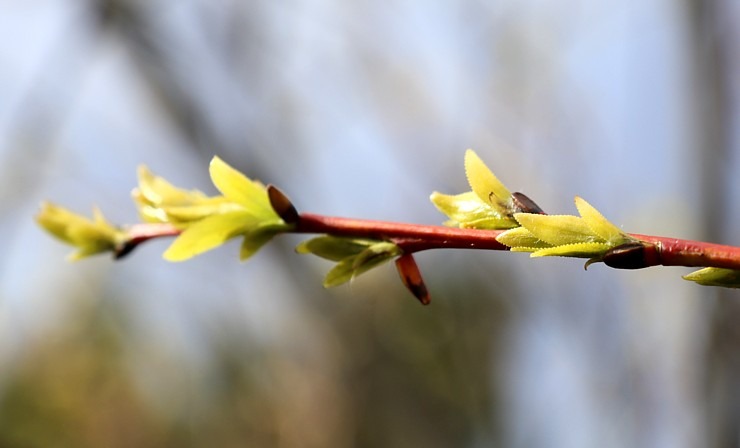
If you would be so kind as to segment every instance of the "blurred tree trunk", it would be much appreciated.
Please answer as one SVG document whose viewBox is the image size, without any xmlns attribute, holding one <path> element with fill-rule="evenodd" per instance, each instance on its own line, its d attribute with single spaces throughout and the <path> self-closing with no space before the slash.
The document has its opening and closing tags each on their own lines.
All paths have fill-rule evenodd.
<svg viewBox="0 0 740 448">
<path fill-rule="evenodd" d="M 697 161 L 702 189 L 699 208 L 706 240 L 738 244 L 738 241 L 729 241 L 729 207 L 737 206 L 730 197 L 732 174 L 729 169 L 732 152 L 731 129 L 731 106 L 732 54 L 737 54 L 737 44 L 731 39 L 729 2 L 722 0 L 689 0 L 692 44 L 691 62 L 694 68 L 694 94 Z M 709 314 L 706 367 L 706 394 L 707 428 L 709 432 L 709 447 L 740 447 L 740 330 L 740 304 L 736 292 L 716 287 L 712 292 L 714 305 Z"/>
</svg>

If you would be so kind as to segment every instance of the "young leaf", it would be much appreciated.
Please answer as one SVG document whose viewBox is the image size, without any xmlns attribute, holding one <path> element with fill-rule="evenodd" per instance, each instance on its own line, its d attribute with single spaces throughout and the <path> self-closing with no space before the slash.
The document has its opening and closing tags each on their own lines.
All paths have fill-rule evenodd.
<svg viewBox="0 0 740 448">
<path fill-rule="evenodd" d="M 710 286 L 716 286 L 732 288 L 740 288 L 740 271 L 720 268 L 713 268 L 704 268 L 693 272 L 687 275 L 683 276 L 684 279 L 695 282 L 701 285 Z"/>
<path fill-rule="evenodd" d="M 472 189 L 483 202 L 490 205 L 502 215 L 505 216 L 509 214 L 511 199 L 511 193 L 496 177 L 472 149 L 467 149 L 465 156 L 465 168 L 468 181 Z"/>
<path fill-rule="evenodd" d="M 535 251 L 530 256 L 534 258 L 537 257 L 554 256 L 584 258 L 596 258 L 604 254 L 610 247 L 608 244 L 596 242 L 588 242 L 584 243 L 578 243 L 561 245 L 554 247 L 546 248 Z"/>
<path fill-rule="evenodd" d="M 333 287 L 349 281 L 367 271 L 379 265 L 384 263 L 401 254 L 401 250 L 395 244 L 388 242 L 377 242 L 356 255 L 344 259 L 337 263 L 327 274 L 324 280 L 324 287 Z"/>
<path fill-rule="evenodd" d="M 183 227 L 192 222 L 197 221 L 213 214 L 233 211 L 243 208 L 222 196 L 210 197 L 197 190 L 188 191 L 175 187 L 164 179 L 155 175 L 145 166 L 141 166 L 138 173 L 139 185 L 132 192 L 132 196 L 138 208 L 141 219 L 145 222 L 153 222 L 170 223 L 179 227 Z"/>
<path fill-rule="evenodd" d="M 132 193 L 136 201 L 141 203 L 155 206 L 166 205 L 186 205 L 199 202 L 208 198 L 205 194 L 197 190 L 188 191 L 174 186 L 163 178 L 155 175 L 150 171 L 148 167 L 141 165 L 138 169 L 138 186 Z"/>
<path fill-rule="evenodd" d="M 356 255 L 379 241 L 374 240 L 358 239 L 353 238 L 324 235 L 320 236 L 301 242 L 296 248 L 296 252 L 302 254 L 313 254 L 328 260 L 338 262 L 351 256 Z"/>
<path fill-rule="evenodd" d="M 606 243 L 603 239 L 594 233 L 583 219 L 579 217 L 568 215 L 544 215 L 524 213 L 516 213 L 514 216 L 517 221 L 539 239 L 554 246 L 569 244 L 592 242 L 597 242 Z"/>
<path fill-rule="evenodd" d="M 249 231 L 260 223 L 260 219 L 244 211 L 213 215 L 203 219 L 191 225 L 172 243 L 163 256 L 167 261 L 183 261 L 219 246 L 231 238 Z"/>
<path fill-rule="evenodd" d="M 489 229 L 508 229 L 519 225 L 513 218 L 503 215 L 490 206 L 488 203 L 484 203 L 473 191 L 455 195 L 448 195 L 435 192 L 429 197 L 438 210 L 450 218 L 446 225 L 457 226 L 464 228 Z"/>
<path fill-rule="evenodd" d="M 256 229 L 245 233 L 240 252 L 240 260 L 245 261 L 251 257 L 263 246 L 270 241 L 273 237 L 290 229 L 292 227 L 282 222 L 268 223 L 259 224 Z"/>
<path fill-rule="evenodd" d="M 616 226 L 609 221 L 597 210 L 581 197 L 575 196 L 575 204 L 581 216 L 588 226 L 593 232 L 611 245 L 620 245 L 635 240 L 624 233 Z"/>
<path fill-rule="evenodd" d="M 496 238 L 496 240 L 505 245 L 513 249 L 528 249 L 525 251 L 532 251 L 553 246 L 537 237 L 524 227 L 518 227 L 506 231 L 500 234 Z"/>
<path fill-rule="evenodd" d="M 224 196 L 230 200 L 241 205 L 246 209 L 256 216 L 267 219 L 277 217 L 277 215 L 270 205 L 268 195 L 265 187 L 259 183 L 251 180 L 216 156 L 212 160 L 209 167 L 210 175 L 213 183 Z"/>
<path fill-rule="evenodd" d="M 98 209 L 93 210 L 94 218 L 91 220 L 52 203 L 44 202 L 36 219 L 37 223 L 48 232 L 62 241 L 78 249 L 70 255 L 69 260 L 76 260 L 99 253 L 113 251 L 125 242 L 126 235 L 108 223 Z"/>
</svg>

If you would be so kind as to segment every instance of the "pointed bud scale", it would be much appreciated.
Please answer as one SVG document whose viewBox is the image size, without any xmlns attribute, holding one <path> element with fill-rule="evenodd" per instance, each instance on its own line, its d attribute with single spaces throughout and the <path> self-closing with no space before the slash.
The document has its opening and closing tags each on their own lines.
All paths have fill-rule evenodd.
<svg viewBox="0 0 740 448">
<path fill-rule="evenodd" d="M 534 201 L 524 194 L 519 192 L 514 192 L 511 196 L 513 204 L 515 208 L 514 213 L 528 213 L 545 215 L 546 214 Z"/>
<path fill-rule="evenodd" d="M 429 305 L 431 301 L 431 298 L 428 291 L 415 260 L 411 254 L 404 254 L 396 260 L 396 266 L 403 283 L 410 292 L 424 305 Z"/>
<path fill-rule="evenodd" d="M 647 245 L 637 242 L 635 243 L 629 243 L 614 247 L 607 251 L 604 255 L 602 260 L 607 266 L 618 269 L 640 269 L 651 266 L 647 259 Z"/>
<path fill-rule="evenodd" d="M 299 215 L 295 207 L 286 195 L 279 189 L 273 185 L 268 185 L 267 187 L 268 197 L 271 205 L 274 210 L 286 224 L 292 224 L 297 223 L 299 219 Z"/>
</svg>

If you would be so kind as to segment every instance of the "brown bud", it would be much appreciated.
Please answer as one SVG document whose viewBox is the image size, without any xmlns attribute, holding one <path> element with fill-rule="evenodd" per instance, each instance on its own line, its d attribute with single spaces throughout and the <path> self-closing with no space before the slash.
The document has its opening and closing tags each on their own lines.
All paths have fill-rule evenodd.
<svg viewBox="0 0 740 448">
<path fill-rule="evenodd" d="M 519 192 L 515 192 L 511 195 L 514 206 L 514 212 L 516 213 L 520 212 L 524 213 L 541 214 L 543 215 L 546 214 L 534 201 L 524 194 Z"/>
<path fill-rule="evenodd" d="M 404 254 L 395 261 L 397 269 L 403 283 L 412 294 L 424 305 L 430 304 L 431 298 L 428 291 L 415 260 L 411 254 Z"/>
<path fill-rule="evenodd" d="M 273 209 L 284 222 L 288 224 L 293 224 L 299 221 L 299 215 L 293 204 L 283 192 L 273 185 L 268 185 L 267 190 L 270 203 Z"/>
</svg>

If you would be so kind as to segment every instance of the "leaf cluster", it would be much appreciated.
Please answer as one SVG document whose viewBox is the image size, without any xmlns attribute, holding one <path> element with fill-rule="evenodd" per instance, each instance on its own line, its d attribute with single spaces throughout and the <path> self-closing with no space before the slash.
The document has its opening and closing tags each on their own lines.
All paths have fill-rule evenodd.
<svg viewBox="0 0 740 448">
<path fill-rule="evenodd" d="M 451 195 L 434 192 L 429 199 L 447 217 L 446 226 L 485 231 L 496 230 L 490 235 L 513 252 L 529 252 L 531 257 L 559 256 L 587 259 L 585 267 L 600 261 L 613 268 L 636 269 L 651 266 L 645 259 L 647 253 L 657 253 L 659 247 L 622 231 L 582 198 L 574 198 L 578 215 L 548 215 L 532 200 L 522 193 L 510 191 L 471 149 L 465 153 L 465 170 L 471 190 L 460 194 Z M 240 258 L 245 261 L 273 238 L 281 233 L 306 231 L 300 228 L 301 216 L 286 196 L 274 186 L 267 186 L 244 175 L 215 156 L 209 164 L 210 177 L 219 194 L 211 196 L 197 190 L 186 190 L 175 186 L 143 166 L 138 169 L 138 185 L 131 193 L 142 221 L 149 224 L 166 226 L 174 230 L 160 235 L 178 235 L 162 256 L 169 261 L 183 261 L 217 247 L 234 238 L 241 238 Z M 297 253 L 312 254 L 335 263 L 324 278 L 324 286 L 331 287 L 347 282 L 375 267 L 394 259 L 404 285 L 424 304 L 429 303 L 429 296 L 412 253 L 423 249 L 397 237 L 375 237 L 378 233 L 367 232 L 363 237 L 333 235 L 327 227 L 329 233 L 307 240 L 296 247 Z M 96 208 L 92 220 L 50 203 L 44 203 L 36 219 L 39 224 L 57 238 L 77 248 L 69 257 L 74 260 L 109 251 L 119 258 L 128 253 L 140 242 L 129 229 L 112 226 Z M 740 271 L 708 267 L 683 277 L 703 285 L 740 287 Z"/>
<path fill-rule="evenodd" d="M 575 202 L 580 216 L 564 215 L 547 215 L 530 199 L 521 193 L 513 193 L 504 186 L 472 150 L 467 150 L 465 157 L 465 168 L 471 191 L 453 196 L 434 192 L 430 198 L 440 211 L 450 218 L 445 224 L 465 228 L 506 230 L 495 238 L 515 252 L 530 252 L 532 257 L 554 256 L 588 258 L 588 264 L 602 260 L 604 255 L 612 248 L 636 241 L 610 222 L 584 199 L 576 197 Z"/>
</svg>

